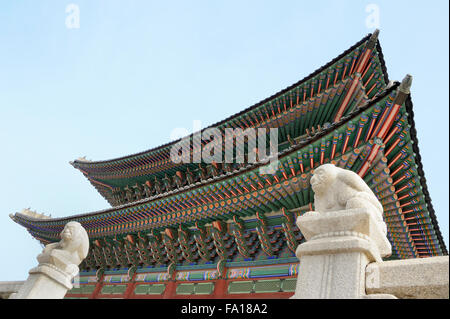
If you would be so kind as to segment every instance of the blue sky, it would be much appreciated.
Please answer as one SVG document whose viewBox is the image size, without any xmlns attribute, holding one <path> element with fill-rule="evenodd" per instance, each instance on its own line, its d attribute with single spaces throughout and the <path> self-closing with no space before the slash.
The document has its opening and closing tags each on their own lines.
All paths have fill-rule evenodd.
<svg viewBox="0 0 450 319">
<path fill-rule="evenodd" d="M 0 189 L 0 280 L 25 280 L 29 269 L 34 266 L 41 247 L 23 228 L 11 221 L 8 215 L 27 207 L 59 217 L 105 209 L 109 205 L 76 169 L 67 163 L 82 155 L 93 160 L 104 160 L 145 150 L 169 141 L 171 131 L 179 126 L 191 130 L 193 120 L 201 120 L 204 126 L 217 122 L 267 97 L 306 76 L 341 53 L 374 29 L 366 24 L 368 4 L 377 4 L 380 14 L 380 39 L 390 79 L 401 80 L 407 72 L 414 76 L 412 95 L 420 150 L 428 187 L 441 229 L 448 248 L 448 154 L 448 109 L 449 103 L 448 84 L 448 1 L 442 1 L 191 1 L 120 1 L 106 0 L 30 1 L 3 1 L 0 5 L 0 166 L 2 170 Z M 66 28 L 66 6 L 72 3 L 78 5 L 80 12 L 80 28 L 72 29 Z"/>
</svg>

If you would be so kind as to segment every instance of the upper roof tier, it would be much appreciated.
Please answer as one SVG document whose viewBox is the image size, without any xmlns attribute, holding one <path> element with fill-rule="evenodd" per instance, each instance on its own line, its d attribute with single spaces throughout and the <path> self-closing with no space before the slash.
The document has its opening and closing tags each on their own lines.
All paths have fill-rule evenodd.
<svg viewBox="0 0 450 319">
<path fill-rule="evenodd" d="M 274 127 L 279 128 L 278 139 L 279 150 L 286 148 L 291 141 L 305 139 L 315 130 L 331 124 L 360 104 L 373 98 L 387 85 L 388 79 L 377 31 L 367 36 L 337 57 L 305 78 L 256 104 L 224 120 L 210 126 L 217 128 L 223 133 L 225 128 Z M 113 206 L 135 201 L 160 193 L 170 191 L 215 175 L 218 168 L 233 171 L 233 167 L 219 167 L 213 165 L 189 163 L 176 163 L 170 160 L 170 149 L 183 139 L 179 139 L 152 149 L 132 155 L 104 161 L 88 161 L 82 158 L 70 163 L 82 172 L 105 199 Z M 337 106 L 350 90 L 353 98 L 338 109 Z M 356 89 L 349 84 L 358 73 L 360 78 L 359 83 Z M 196 151 L 191 148 L 191 154 Z"/>
</svg>

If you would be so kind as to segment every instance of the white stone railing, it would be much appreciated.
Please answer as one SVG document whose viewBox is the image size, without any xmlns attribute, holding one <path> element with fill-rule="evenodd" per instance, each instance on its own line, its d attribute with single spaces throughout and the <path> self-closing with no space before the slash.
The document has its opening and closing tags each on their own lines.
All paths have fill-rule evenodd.
<svg viewBox="0 0 450 319">
<path fill-rule="evenodd" d="M 372 263 L 367 266 L 365 279 L 366 293 L 371 294 L 392 294 L 398 298 L 431 299 L 449 299 L 449 256 L 438 256 L 436 257 L 409 259 Z"/>
</svg>

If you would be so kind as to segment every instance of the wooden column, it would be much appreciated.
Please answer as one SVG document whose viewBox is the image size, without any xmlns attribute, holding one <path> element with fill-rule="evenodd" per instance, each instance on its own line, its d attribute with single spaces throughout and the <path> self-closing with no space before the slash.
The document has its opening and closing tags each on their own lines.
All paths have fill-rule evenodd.
<svg viewBox="0 0 450 319">
<path fill-rule="evenodd" d="M 172 280 L 170 280 L 167 284 L 164 292 L 162 296 L 163 299 L 170 299 L 174 298 L 174 297 L 176 293 L 176 281 Z"/>
<path fill-rule="evenodd" d="M 175 277 L 176 279 L 176 275 L 177 271 L 175 270 L 174 270 L 171 277 L 167 283 L 166 286 L 165 290 L 162 296 L 163 299 L 173 299 L 176 295 L 176 289 L 177 283 Z"/>
<path fill-rule="evenodd" d="M 225 299 L 226 297 L 227 291 L 227 287 L 228 285 L 226 279 L 218 279 L 215 283 L 215 287 L 212 296 L 213 299 Z"/>
<path fill-rule="evenodd" d="M 132 277 L 130 281 L 124 294 L 124 299 L 128 299 L 133 295 L 136 285 L 135 278 L 137 274 L 137 272 L 135 272 Z"/>
<path fill-rule="evenodd" d="M 101 290 L 103 286 L 104 275 L 102 275 L 99 280 L 96 284 L 94 291 L 89 298 L 92 299 L 97 299 L 99 294 L 100 294 Z"/>
</svg>

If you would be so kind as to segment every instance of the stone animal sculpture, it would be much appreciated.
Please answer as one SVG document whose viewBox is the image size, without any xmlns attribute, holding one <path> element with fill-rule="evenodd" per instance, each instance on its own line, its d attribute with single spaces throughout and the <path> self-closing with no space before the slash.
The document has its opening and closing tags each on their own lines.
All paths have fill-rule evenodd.
<svg viewBox="0 0 450 319">
<path fill-rule="evenodd" d="M 61 234 L 61 241 L 46 245 L 41 254 L 37 256 L 37 259 L 40 264 L 50 264 L 60 269 L 73 276 L 78 273 L 78 266 L 87 256 L 89 248 L 89 239 L 86 231 L 79 222 L 71 221 L 66 224 Z"/>
<path fill-rule="evenodd" d="M 385 234 L 387 233 L 386 225 L 383 220 L 383 207 L 374 194 L 361 177 L 353 171 L 347 170 L 337 167 L 332 164 L 324 164 L 314 170 L 314 174 L 311 178 L 310 183 L 314 192 L 314 200 L 315 210 L 319 212 L 326 212 L 353 209 L 356 208 L 368 208 L 370 212 L 373 212 L 373 216 L 378 223 Z"/>
<path fill-rule="evenodd" d="M 79 271 L 78 266 L 88 254 L 89 246 L 89 240 L 87 232 L 80 223 L 72 221 L 66 224 L 60 235 L 61 239 L 59 242 L 46 245 L 41 254 L 37 256 L 39 265 L 30 270 L 28 279 L 22 284 L 18 292 L 11 295 L 9 299 L 63 299 L 68 290 L 73 288 L 72 281 Z"/>
</svg>

